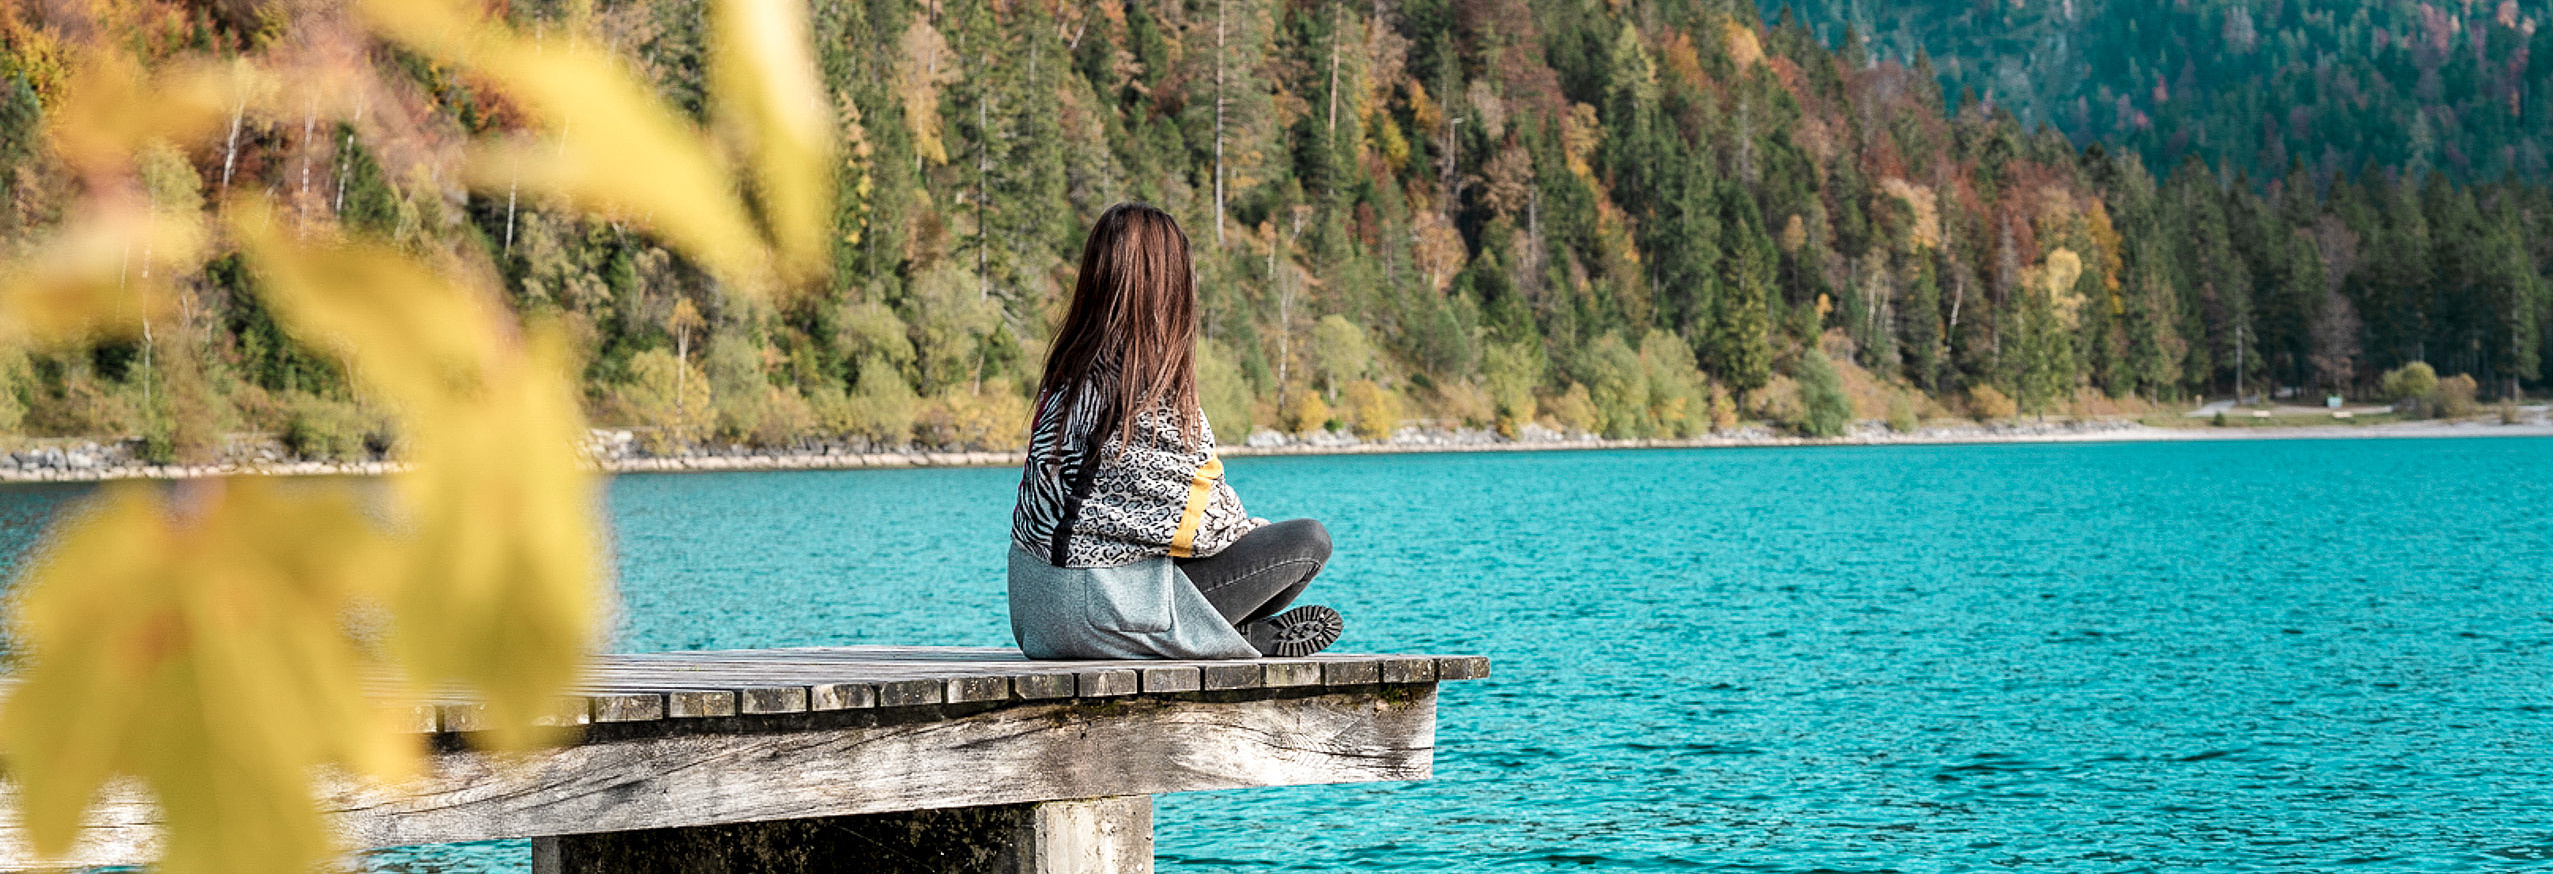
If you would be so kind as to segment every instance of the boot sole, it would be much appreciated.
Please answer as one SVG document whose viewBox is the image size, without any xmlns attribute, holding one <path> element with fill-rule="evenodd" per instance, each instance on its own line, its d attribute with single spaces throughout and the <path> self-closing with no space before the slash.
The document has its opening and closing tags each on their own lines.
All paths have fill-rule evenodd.
<svg viewBox="0 0 2553 874">
<path fill-rule="evenodd" d="M 1263 649 L 1263 655 L 1298 657 L 1315 654 L 1335 643 L 1343 632 L 1344 620 L 1334 609 L 1318 605 L 1306 605 L 1285 612 L 1266 620 L 1273 630 L 1271 645 Z"/>
</svg>

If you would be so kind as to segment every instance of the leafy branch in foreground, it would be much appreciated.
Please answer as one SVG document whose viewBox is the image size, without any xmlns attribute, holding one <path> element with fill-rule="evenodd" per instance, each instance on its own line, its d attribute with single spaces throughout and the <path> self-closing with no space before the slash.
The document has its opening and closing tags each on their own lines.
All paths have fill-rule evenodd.
<svg viewBox="0 0 2553 874">
<path fill-rule="evenodd" d="M 78 62 L 45 132 L 81 181 L 81 195 L 63 230 L 0 267 L 0 331 L 39 348 L 149 335 L 183 301 L 167 281 L 218 247 L 235 248 L 282 332 L 342 368 L 363 396 L 397 416 L 411 468 L 382 493 L 344 482 L 279 483 L 248 478 L 112 488 L 58 532 L 17 589 L 18 681 L 0 713 L 0 745 L 34 851 L 57 859 L 72 849 L 88 807 L 119 778 L 133 778 L 160 807 L 167 834 L 162 868 L 172 872 L 310 870 L 340 851 L 310 792 L 326 769 L 387 781 L 418 773 L 424 749 L 399 718 L 430 692 L 468 691 L 488 706 L 490 746 L 517 750 L 551 739 L 535 723 L 599 642 L 602 595 L 592 478 L 574 448 L 584 429 L 568 347 L 555 324 L 520 325 L 502 304 L 485 260 L 355 233 L 262 195 L 235 191 L 183 209 L 146 183 L 152 151 L 203 145 L 248 113 L 328 115 L 350 127 L 391 113 L 366 101 L 386 93 L 364 58 L 376 34 L 478 78 L 532 119 L 529 135 L 479 140 L 456 163 L 469 180 L 609 215 L 654 233 L 743 292 L 774 296 L 822 274 L 833 168 L 801 9 L 741 1 L 719 7 L 716 134 L 703 133 L 662 104 L 610 54 L 576 41 L 537 43 L 453 4 L 377 2 L 352 13 L 313 7 L 281 25 L 286 35 L 232 62 L 164 58 L 149 78 L 107 21 L 86 22 L 99 38 L 63 49 Z M 749 157 L 741 174 L 717 160 L 725 152 Z"/>
</svg>

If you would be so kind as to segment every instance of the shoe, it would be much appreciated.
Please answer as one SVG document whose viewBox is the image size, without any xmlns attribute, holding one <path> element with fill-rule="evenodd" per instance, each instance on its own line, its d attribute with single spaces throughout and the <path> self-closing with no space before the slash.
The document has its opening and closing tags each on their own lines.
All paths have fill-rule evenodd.
<svg viewBox="0 0 2553 874">
<path fill-rule="evenodd" d="M 1305 605 L 1279 614 L 1268 619 L 1246 624 L 1240 629 L 1251 645 L 1263 656 L 1299 657 L 1311 655 L 1322 651 L 1337 641 L 1343 632 L 1343 618 L 1334 610 L 1325 606 Z"/>
</svg>

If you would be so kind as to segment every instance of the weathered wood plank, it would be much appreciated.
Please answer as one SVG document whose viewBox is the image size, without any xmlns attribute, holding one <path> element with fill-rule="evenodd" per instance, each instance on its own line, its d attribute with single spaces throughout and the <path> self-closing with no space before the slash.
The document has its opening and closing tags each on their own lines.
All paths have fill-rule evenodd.
<svg viewBox="0 0 2553 874">
<path fill-rule="evenodd" d="M 1265 672 L 1261 663 L 1254 661 L 1238 661 L 1205 664 L 1200 666 L 1202 689 L 1207 690 L 1225 690 L 1258 688 L 1265 685 Z"/>
<path fill-rule="evenodd" d="M 701 718 L 734 716 L 737 711 L 737 695 L 733 690 L 675 690 L 667 693 L 667 715 L 671 718 Z"/>
<path fill-rule="evenodd" d="M 1140 669 L 1142 691 L 1148 694 L 1186 692 L 1198 691 L 1201 687 L 1200 668 L 1193 666 L 1164 666 L 1160 667 L 1145 667 Z"/>
<path fill-rule="evenodd" d="M 945 703 L 962 703 L 1005 700 L 1010 694 L 1010 680 L 1006 676 L 950 678 L 946 682 Z"/>
<path fill-rule="evenodd" d="M 338 784 L 331 791 L 350 839 L 363 846 L 695 825 L 1296 783 L 1424 778 L 1432 760 L 1435 682 L 1487 676 L 1484 657 L 1327 654 L 1305 658 L 1199 662 L 1037 661 L 1008 648 L 847 647 L 607 656 L 543 722 L 595 727 L 582 744 L 507 764 L 469 752 L 443 753 L 430 779 L 395 794 Z M 131 864 L 147 858 L 157 837 L 147 808 L 128 785 L 110 791 L 74 863 Z M 485 729 L 485 708 L 464 699 L 416 706 L 412 725 L 418 731 L 469 732 Z M 29 864 L 11 824 L 0 820 L 0 870 Z"/>
<path fill-rule="evenodd" d="M 810 710 L 827 711 L 875 708 L 878 704 L 878 691 L 876 686 L 866 683 L 820 683 L 809 687 Z"/>
<path fill-rule="evenodd" d="M 1321 685 L 1323 676 L 1321 663 L 1304 660 L 1275 660 L 1263 663 L 1264 685 L 1277 688 Z"/>
<path fill-rule="evenodd" d="M 1380 684 L 1382 676 L 1380 660 L 1356 660 L 1320 662 L 1322 682 L 1326 685 L 1336 686 Z"/>
<path fill-rule="evenodd" d="M 1434 682 L 1436 664 L 1433 659 L 1422 657 L 1396 657 L 1385 659 L 1381 667 L 1382 682 L 1386 684 L 1405 684 Z"/>
<path fill-rule="evenodd" d="M 1110 697 L 1136 694 L 1140 689 L 1139 672 L 1129 669 L 1108 669 L 1076 672 L 1076 695 L 1085 698 Z"/>
<path fill-rule="evenodd" d="M 1023 674 L 1011 678 L 1011 684 L 1014 694 L 1022 700 L 1043 700 L 1074 697 L 1078 683 L 1073 673 L 1049 673 Z"/>
<path fill-rule="evenodd" d="M 465 702 L 449 704 L 428 705 L 436 711 L 439 730 L 449 732 L 475 732 L 487 729 L 489 717 L 485 705 Z M 582 697 L 572 697 L 553 702 L 547 711 L 534 718 L 534 724 L 553 727 L 569 727 L 587 725 L 593 721 L 590 702 Z"/>
<path fill-rule="evenodd" d="M 1453 681 L 1487 678 L 1490 669 L 1488 658 L 1481 656 L 1442 656 L 1435 659 L 1436 679 L 1440 681 Z"/>
<path fill-rule="evenodd" d="M 653 693 L 610 693 L 587 695 L 594 723 L 648 722 L 664 719 L 666 714 L 666 704 L 664 695 Z"/>
<path fill-rule="evenodd" d="M 930 679 L 891 680 L 878 685 L 878 707 L 899 707 L 933 705 L 944 703 L 946 692 L 946 681 Z"/>
<path fill-rule="evenodd" d="M 1486 677 L 1487 659 L 1476 656 L 1412 656 L 1325 654 L 1302 658 L 1219 661 L 1028 660 L 1015 649 L 983 647 L 838 647 L 636 654 L 604 657 L 581 684 L 583 704 L 570 704 L 546 721 L 556 725 L 609 724 L 723 716 L 764 716 L 803 712 L 1024 700 L 1044 700 L 1313 686 L 1400 685 Z M 420 707 L 413 725 L 417 731 L 483 731 L 485 716 L 469 702 L 456 700 Z"/>
<path fill-rule="evenodd" d="M 675 736 L 575 747 L 543 754 L 524 769 L 504 768 L 466 753 L 447 763 L 429 787 L 401 799 L 356 794 L 342 799 L 369 846 L 689 825 L 1253 786 L 1425 778 L 1430 770 L 1434 741 L 1434 695 L 1335 693 L 1305 698 L 1218 703 L 1140 699 L 1101 712 L 1081 704 L 1022 704 L 961 719 L 911 724 L 749 735 Z"/>
<path fill-rule="evenodd" d="M 1017 703 L 957 718 L 883 723 L 845 713 L 833 724 L 746 733 L 671 733 L 581 744 L 508 759 L 468 751 L 439 754 L 428 777 L 394 791 L 331 781 L 322 794 L 350 845 L 368 847 L 666 828 L 1255 786 L 1423 779 L 1432 771 L 1436 697 L 1431 686 L 1414 693 L 1376 688 L 1347 689 L 1300 697 L 1221 701 L 1141 697 L 1085 702 Z M 97 808 L 74 865 L 126 865 L 142 863 L 156 847 L 155 815 L 131 785 L 118 785 Z M 13 821 L 0 821 L 0 870 L 32 867 Z M 0 797 L 0 811 L 14 810 L 13 800 Z"/>
<path fill-rule="evenodd" d="M 809 691 L 806 687 L 788 686 L 739 689 L 738 700 L 739 712 L 748 715 L 778 714 L 804 712 L 809 709 Z"/>
</svg>

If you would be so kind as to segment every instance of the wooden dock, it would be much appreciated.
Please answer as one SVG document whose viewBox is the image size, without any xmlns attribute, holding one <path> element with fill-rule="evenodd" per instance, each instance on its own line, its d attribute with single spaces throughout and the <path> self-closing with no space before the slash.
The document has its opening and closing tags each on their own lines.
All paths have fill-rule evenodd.
<svg viewBox="0 0 2553 874">
<path fill-rule="evenodd" d="M 350 846 L 366 848 L 530 837 L 536 874 L 635 872 L 1150 872 L 1152 865 L 1151 794 L 1249 787 L 1427 779 L 1434 755 L 1436 683 L 1486 677 L 1489 663 L 1480 656 L 1341 655 L 1229 661 L 1031 661 L 1009 648 L 845 647 L 623 655 L 602 660 L 577 697 L 562 702 L 556 720 L 582 728 L 573 744 L 510 760 L 473 752 L 462 739 L 482 725 L 477 707 L 459 702 L 419 708 L 415 728 L 436 735 L 432 774 L 395 792 L 347 783 L 325 793 Z M 158 844 L 152 809 L 129 791 L 103 803 L 73 862 L 82 866 L 139 864 Z M 34 867 L 12 825 L 0 825 L 0 869 Z"/>
</svg>

